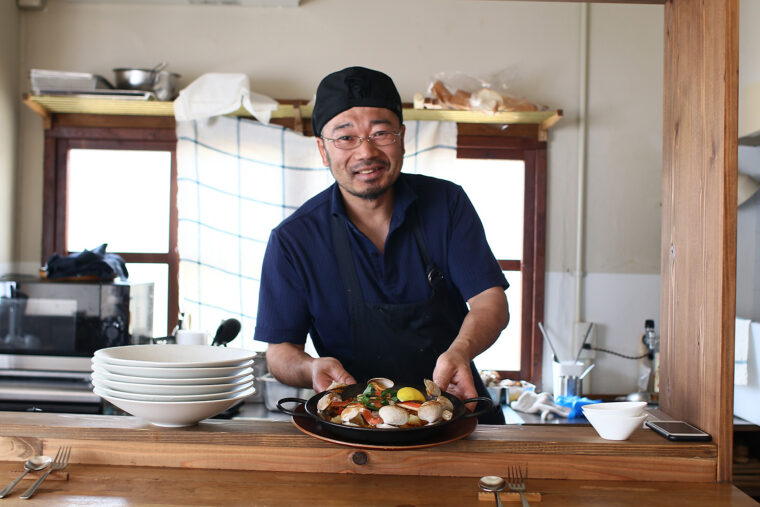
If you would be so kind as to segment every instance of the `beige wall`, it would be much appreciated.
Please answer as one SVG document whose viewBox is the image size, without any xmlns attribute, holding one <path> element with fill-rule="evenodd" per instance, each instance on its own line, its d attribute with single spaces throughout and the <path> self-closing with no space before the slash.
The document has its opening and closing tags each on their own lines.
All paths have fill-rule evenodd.
<svg viewBox="0 0 760 507">
<path fill-rule="evenodd" d="M 18 11 L 13 1 L 0 2 L 0 48 L 4 48 L 0 53 L 0 274 L 14 269 L 13 213 L 15 196 L 17 157 L 17 133 L 19 102 L 18 71 L 18 60 L 19 56 L 18 45 L 19 34 L 18 25 Z"/>
<path fill-rule="evenodd" d="M 151 66 L 166 59 L 171 69 L 182 74 L 182 87 L 203 73 L 213 71 L 244 72 L 251 78 L 252 89 L 279 98 L 309 98 L 323 74 L 354 63 L 379 68 L 393 76 L 405 101 L 411 101 L 414 93 L 426 90 L 431 75 L 443 71 L 460 71 L 483 76 L 508 68 L 516 90 L 531 99 L 565 111 L 566 117 L 552 130 L 549 166 L 549 270 L 564 271 L 574 268 L 575 236 L 575 193 L 577 166 L 577 120 L 579 69 L 579 4 L 566 3 L 439 0 L 391 0 L 381 3 L 362 0 L 304 0 L 299 8 L 250 8 L 215 6 L 137 6 L 71 3 L 61 0 L 50 0 L 44 12 L 22 12 L 22 78 L 31 67 L 100 73 L 110 79 L 115 66 Z M 593 6 L 591 12 L 591 126 L 589 141 L 590 208 L 603 212 L 589 222 L 587 270 L 604 272 L 658 273 L 659 214 L 658 210 L 661 107 L 662 6 Z M 19 261 L 37 263 L 40 256 L 42 135 L 40 119 L 25 109 L 21 115 L 23 170 Z M 627 226 L 622 230 L 613 221 L 616 216 Z M 627 195 L 624 188 L 642 195 Z"/>
</svg>

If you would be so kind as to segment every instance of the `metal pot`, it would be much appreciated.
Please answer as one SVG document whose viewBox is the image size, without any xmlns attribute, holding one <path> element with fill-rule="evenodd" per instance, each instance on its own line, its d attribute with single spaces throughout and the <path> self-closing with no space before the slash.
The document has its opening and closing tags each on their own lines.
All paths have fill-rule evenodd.
<svg viewBox="0 0 760 507">
<path fill-rule="evenodd" d="M 419 442 L 434 438 L 445 430 L 453 423 L 461 419 L 476 417 L 492 409 L 494 405 L 489 397 L 480 397 L 462 400 L 448 393 L 441 393 L 452 402 L 454 409 L 452 418 L 448 421 L 442 421 L 436 424 L 412 428 L 403 428 L 387 429 L 354 427 L 330 422 L 323 419 L 318 414 L 317 405 L 319 401 L 329 391 L 325 391 L 315 395 L 308 400 L 297 398 L 284 398 L 278 401 L 277 407 L 281 412 L 293 416 L 306 416 L 315 419 L 321 427 L 340 438 L 355 442 L 377 444 L 393 444 Z M 355 384 L 345 388 L 342 393 L 344 399 L 356 396 L 364 391 L 367 384 Z M 471 412 L 464 406 L 472 402 L 485 402 L 485 408 Z M 283 407 L 283 403 L 294 403 L 303 404 L 305 413 Z M 412 386 L 424 392 L 424 387 Z M 394 386 L 395 390 L 404 386 Z"/>
<path fill-rule="evenodd" d="M 181 75 L 164 70 L 165 64 L 161 64 L 153 69 L 145 69 L 130 67 L 113 69 L 115 85 L 116 89 L 129 90 L 136 90 L 151 91 L 156 95 L 157 99 L 163 101 L 172 100 L 178 95 L 177 86 L 177 80 Z"/>
</svg>

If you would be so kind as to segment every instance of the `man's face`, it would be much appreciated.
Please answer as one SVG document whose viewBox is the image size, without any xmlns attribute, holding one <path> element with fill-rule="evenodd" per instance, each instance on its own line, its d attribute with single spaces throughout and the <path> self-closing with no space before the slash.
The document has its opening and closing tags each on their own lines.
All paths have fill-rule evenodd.
<svg viewBox="0 0 760 507">
<path fill-rule="evenodd" d="M 404 126 L 399 124 L 398 117 L 388 109 L 371 107 L 354 107 L 332 118 L 323 128 L 321 134 L 323 138 L 338 139 L 344 136 L 358 136 L 364 138 L 357 148 L 351 149 L 339 149 L 333 142 L 317 137 L 318 146 L 324 165 L 329 167 L 333 176 L 343 192 L 365 199 L 372 200 L 379 198 L 391 187 L 398 177 L 402 167 L 404 151 Z M 400 133 L 393 144 L 379 146 L 367 141 L 366 137 L 382 131 Z"/>
</svg>

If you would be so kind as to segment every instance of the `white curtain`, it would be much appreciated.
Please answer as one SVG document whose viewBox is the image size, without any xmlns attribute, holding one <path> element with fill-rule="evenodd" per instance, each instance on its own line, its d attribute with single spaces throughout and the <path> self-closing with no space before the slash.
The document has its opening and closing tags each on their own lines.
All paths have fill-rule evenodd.
<svg viewBox="0 0 760 507">
<path fill-rule="evenodd" d="M 178 198 L 178 229 L 180 311 L 190 316 L 192 328 L 213 334 L 222 320 L 233 317 L 242 322 L 241 333 L 232 345 L 252 349 L 263 349 L 266 345 L 253 342 L 262 261 L 270 231 L 306 200 L 334 182 L 329 170 L 323 166 L 313 137 L 305 137 L 283 127 L 268 125 L 244 118 L 220 117 L 207 121 L 177 122 Z M 444 170 L 455 159 L 456 123 L 407 122 L 404 171 L 435 175 L 437 169 Z"/>
</svg>

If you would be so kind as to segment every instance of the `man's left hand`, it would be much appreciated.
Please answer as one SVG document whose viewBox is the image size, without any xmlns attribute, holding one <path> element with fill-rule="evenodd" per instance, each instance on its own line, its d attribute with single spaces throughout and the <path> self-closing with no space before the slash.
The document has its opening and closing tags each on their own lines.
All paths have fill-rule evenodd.
<svg viewBox="0 0 760 507">
<path fill-rule="evenodd" d="M 433 374 L 433 381 L 443 390 L 461 399 L 473 398 L 478 396 L 471 373 L 469 357 L 453 348 L 451 348 L 439 356 Z"/>
</svg>

